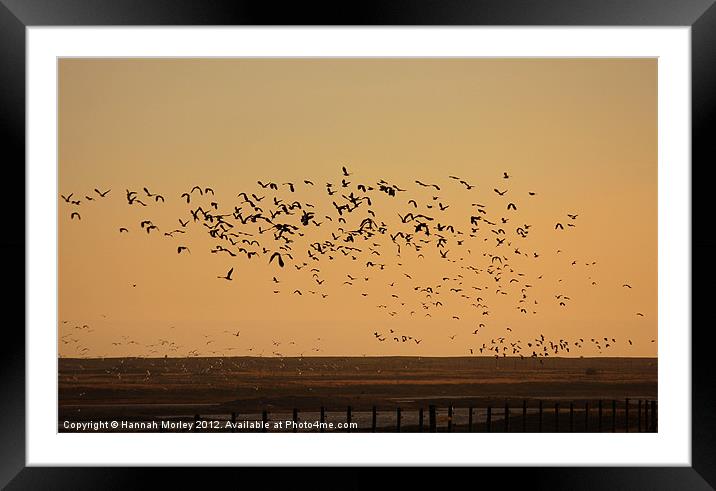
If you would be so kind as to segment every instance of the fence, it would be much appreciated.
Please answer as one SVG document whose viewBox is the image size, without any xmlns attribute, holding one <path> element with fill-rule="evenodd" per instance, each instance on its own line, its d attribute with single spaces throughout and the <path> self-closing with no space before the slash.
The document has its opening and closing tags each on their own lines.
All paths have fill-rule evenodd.
<svg viewBox="0 0 716 491">
<path fill-rule="evenodd" d="M 400 407 L 380 410 L 375 405 L 368 410 L 356 411 L 350 405 L 344 410 L 329 410 L 321 406 L 316 418 L 312 416 L 316 411 L 300 411 L 294 407 L 289 417 L 286 412 L 278 411 L 270 416 L 267 410 L 260 411 L 262 427 L 258 431 L 274 431 L 269 422 L 279 421 L 288 423 L 281 431 L 305 431 L 301 423 L 313 431 L 402 432 L 571 432 L 658 432 L 658 413 L 656 400 L 628 399 L 621 401 L 614 400 L 570 401 L 524 401 L 512 407 L 509 401 L 499 405 L 473 406 L 456 408 L 452 404 L 442 407 L 431 405 L 426 408 L 422 407 L 407 410 Z M 257 414 L 232 412 L 229 420 L 234 424 L 242 417 L 246 419 L 256 419 Z M 195 424 L 193 431 L 209 431 L 212 429 Z M 200 422 L 214 418 L 195 415 L 195 421 Z"/>
</svg>

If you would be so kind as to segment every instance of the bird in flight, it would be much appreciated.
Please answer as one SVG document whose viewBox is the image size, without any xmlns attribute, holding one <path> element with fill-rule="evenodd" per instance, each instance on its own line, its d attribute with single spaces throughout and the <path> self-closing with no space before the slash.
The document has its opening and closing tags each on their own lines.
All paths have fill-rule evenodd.
<svg viewBox="0 0 716 491">
<path fill-rule="evenodd" d="M 419 185 L 423 187 L 433 187 L 437 190 L 440 191 L 440 187 L 438 185 L 432 184 L 427 184 L 422 182 L 418 180 L 414 181 Z"/>
<path fill-rule="evenodd" d="M 278 259 L 278 263 L 280 267 L 284 267 L 284 262 L 280 253 L 276 252 L 274 252 L 271 256 L 269 262 L 270 264 L 274 259 L 276 256 Z"/>
<path fill-rule="evenodd" d="M 365 264 L 365 268 L 382 269 L 389 264 L 389 258 L 383 262 L 382 258 L 388 256 L 388 251 L 381 248 L 380 242 L 365 243 L 365 248 L 358 243 L 380 235 L 391 237 L 394 245 L 398 247 L 398 256 L 405 255 L 405 251 L 412 249 L 416 259 L 424 259 L 429 257 L 429 253 L 439 252 L 434 257 L 441 259 L 445 266 L 459 268 L 463 270 L 471 270 L 474 274 L 483 273 L 489 274 L 496 283 L 490 283 L 496 286 L 495 295 L 512 295 L 506 291 L 506 285 L 516 284 L 522 286 L 522 297 L 516 306 L 519 311 L 526 314 L 530 311 L 534 314 L 538 314 L 528 307 L 533 301 L 536 306 L 537 300 L 528 297 L 530 285 L 517 278 L 526 276 L 510 261 L 509 252 L 504 252 L 505 255 L 485 254 L 487 264 L 484 269 L 472 266 L 470 262 L 460 263 L 468 258 L 460 255 L 465 252 L 475 258 L 475 249 L 470 250 L 470 240 L 467 236 L 468 231 L 459 230 L 459 221 L 451 224 L 444 221 L 450 219 L 458 208 L 458 204 L 446 200 L 447 196 L 435 196 L 439 193 L 432 193 L 433 189 L 441 193 L 440 185 L 430 183 L 430 179 L 417 180 L 413 178 L 415 185 L 410 187 L 415 191 L 421 191 L 427 195 L 427 199 L 419 203 L 409 195 L 404 199 L 397 199 L 404 205 L 394 211 L 397 217 L 393 219 L 401 229 L 394 228 L 392 223 L 385 223 L 376 216 L 380 208 L 372 208 L 373 204 L 371 200 L 377 199 L 370 191 L 375 190 L 386 193 L 388 197 L 395 197 L 397 192 L 405 191 L 382 179 L 378 181 L 376 188 L 372 187 L 370 182 L 358 183 L 357 175 L 338 162 L 337 166 L 341 172 L 334 183 L 326 183 L 328 194 L 335 196 L 333 204 L 337 212 L 325 211 L 331 215 L 325 215 L 325 221 L 316 221 L 320 204 L 316 202 L 315 212 L 309 212 L 307 208 L 314 208 L 314 204 L 305 203 L 301 201 L 295 201 L 291 204 L 287 199 L 288 193 L 296 193 L 291 196 L 297 196 L 301 190 L 307 190 L 303 185 L 314 186 L 314 182 L 307 179 L 303 176 L 295 181 L 280 183 L 279 178 L 275 182 L 265 182 L 257 181 L 264 196 L 259 196 L 252 194 L 250 188 L 238 194 L 239 199 L 243 195 L 244 201 L 230 204 L 227 210 L 215 211 L 222 208 L 219 204 L 220 200 L 210 203 L 209 208 L 204 209 L 200 206 L 195 209 L 188 209 L 191 213 L 186 222 L 182 221 L 184 214 L 179 219 L 181 229 L 165 233 L 144 216 L 140 223 L 141 229 L 146 230 L 149 239 L 155 235 L 176 238 L 176 233 L 189 234 L 197 229 L 204 230 L 214 239 L 223 241 L 209 252 L 225 252 L 233 257 L 242 252 L 250 259 L 254 256 L 262 257 L 269 257 L 269 261 L 261 260 L 259 261 L 270 270 L 275 259 L 281 269 L 281 273 L 291 274 L 292 269 L 285 269 L 285 262 L 290 261 L 299 270 L 304 268 L 312 273 L 311 284 L 320 286 L 314 291 L 306 288 L 308 300 L 313 295 L 326 298 L 326 294 L 318 289 L 321 287 L 330 289 L 331 280 L 330 276 L 324 279 L 322 275 L 324 269 L 313 268 L 306 262 L 301 263 L 300 253 L 295 246 L 299 243 L 299 237 L 310 238 L 313 243 L 308 243 L 308 258 L 302 258 L 306 261 L 315 261 L 315 265 L 326 264 L 325 260 L 331 261 L 341 259 L 342 255 L 348 260 L 352 259 L 357 264 Z M 537 258 L 547 256 L 545 252 L 537 253 L 528 249 L 527 242 L 514 242 L 529 237 L 528 232 L 532 232 L 530 225 L 524 224 L 518 219 L 518 213 L 516 205 L 512 200 L 505 205 L 508 211 L 514 211 L 505 215 L 510 216 L 509 223 L 507 218 L 488 214 L 488 206 L 473 202 L 471 210 L 476 216 L 470 214 L 471 237 L 480 242 L 487 242 L 490 246 L 495 247 L 494 238 L 498 246 L 502 246 L 502 251 L 513 251 L 518 257 L 537 261 Z M 442 281 L 450 281 L 455 283 L 429 286 L 412 284 L 416 292 L 425 293 L 426 300 L 423 304 L 425 317 L 439 316 L 436 311 L 439 306 L 445 309 L 442 304 L 449 305 L 446 296 L 455 293 L 455 297 L 471 298 L 466 292 L 473 288 L 482 292 L 483 297 L 477 297 L 472 305 L 476 308 L 478 316 L 491 315 L 486 294 L 491 294 L 494 289 L 484 284 L 476 283 L 480 286 L 471 286 L 467 277 L 463 278 L 462 273 L 455 276 L 445 273 Z M 195 186 L 189 191 L 181 195 L 180 204 L 184 204 L 184 198 L 186 198 L 186 203 L 205 200 L 209 202 L 208 193 L 215 194 L 211 188 Z M 136 198 L 148 196 L 147 204 L 152 205 L 150 197 L 154 197 L 155 201 L 164 200 L 162 196 L 142 187 L 144 194 L 140 196 L 136 191 L 127 191 L 127 199 L 130 205 L 135 204 L 147 206 Z M 575 227 L 578 214 L 561 212 L 557 217 L 563 222 L 555 224 L 555 230 L 571 230 L 566 227 Z M 110 189 L 103 191 L 96 187 L 95 194 L 84 197 L 85 207 L 94 205 L 89 200 L 97 201 L 110 193 Z M 319 236 L 314 238 L 308 234 L 318 234 L 318 230 L 313 227 L 314 224 L 317 228 L 322 222 L 321 233 L 337 223 L 340 228 L 343 223 L 345 228 L 329 229 L 332 239 L 327 240 Z M 344 282 L 344 287 L 357 285 L 365 275 L 358 271 L 345 271 L 353 274 L 346 277 L 351 281 Z M 304 289 L 298 284 L 272 291 L 276 294 L 285 294 L 291 292 L 290 287 L 296 288 L 291 296 L 296 295 L 301 296 Z M 393 298 L 392 302 L 406 306 L 408 301 L 403 294 L 394 294 L 395 290 L 384 292 Z M 405 268 L 399 271 L 396 267 L 395 275 L 399 276 L 401 282 L 405 279 L 412 280 L 412 275 L 407 273 L 408 269 L 399 261 L 397 267 Z M 445 315 L 445 318 L 455 320 L 458 324 L 462 318 L 468 318 L 467 314 L 463 315 L 459 310 Z M 465 186 L 468 190 L 477 187 L 470 184 L 464 177 L 468 177 L 447 176 L 451 179 Z M 566 296 L 560 294 L 557 303 L 562 309 L 571 305 L 566 303 L 570 299 Z M 503 172 L 503 176 L 496 175 L 497 179 L 495 185 L 510 185 L 502 181 L 497 181 L 501 178 L 507 180 L 513 177 L 507 172 Z M 191 254 L 189 247 L 174 243 L 178 256 L 185 252 Z M 391 307 L 386 303 L 383 307 L 387 315 L 399 315 L 397 311 L 398 307 Z M 279 278 L 270 275 L 266 275 L 267 284 L 277 288 L 274 284 L 279 284 Z M 217 276 L 218 279 L 233 280 L 233 267 L 223 276 Z M 400 335 L 399 339 L 404 343 L 413 339 L 417 345 L 422 341 L 408 336 Z M 536 196 L 536 192 L 523 190 L 516 191 L 518 197 L 513 201 L 519 201 L 522 192 L 528 192 L 529 196 Z M 427 208 L 438 214 L 432 217 L 418 213 Z M 67 204 L 73 204 L 73 193 L 68 196 L 60 195 Z M 480 324 L 480 328 L 470 332 L 474 335 L 486 332 L 484 324 Z M 280 283 L 291 285 L 291 277 L 282 275 Z M 494 192 L 500 196 L 504 197 L 508 191 L 507 187 L 504 191 L 494 187 Z M 351 223 L 351 217 L 357 217 L 364 220 L 359 225 Z M 483 224 L 485 227 L 485 232 L 490 233 L 487 225 L 495 227 L 490 231 L 496 235 L 481 234 Z M 69 216 L 73 219 L 81 220 L 80 214 L 76 210 Z M 358 291 L 354 293 L 373 297 L 375 293 L 362 293 Z M 565 265 L 571 264 L 576 267 L 578 261 L 565 261 Z M 381 257 L 382 264 L 372 262 L 376 260 L 372 256 Z M 588 277 L 588 284 L 596 285 L 593 277 Z M 119 228 L 120 233 L 129 232 L 128 227 Z M 371 284 L 381 280 L 379 278 L 371 277 Z M 526 209 L 525 203 L 521 202 L 520 212 Z M 348 177 L 356 176 L 353 183 L 347 181 Z M 273 239 L 275 245 L 273 246 L 264 241 Z M 263 207 L 272 207 L 264 210 L 260 208 L 259 202 L 263 202 Z M 510 228 L 503 229 L 496 223 L 501 223 Z M 370 261 L 361 261 L 363 253 Z M 224 333 L 238 336 L 238 331 L 234 335 L 229 329 Z M 409 315 L 415 315 L 419 310 L 415 308 Z M 507 327 L 501 327 L 511 333 L 513 328 Z M 568 352 L 567 348 L 562 348 L 562 339 L 558 347 Z M 443 297 L 438 297 L 441 291 L 439 287 L 445 287 L 442 291 Z M 645 317 L 641 312 L 636 312 L 636 316 Z M 371 218 L 364 218 L 364 210 Z M 158 233 L 150 234 L 150 230 L 157 230 Z M 545 350 L 545 354 L 540 356 L 553 355 Z M 385 283 L 394 286 L 399 282 Z M 632 289 L 630 285 L 624 284 L 623 287 Z M 70 211 L 80 209 L 72 206 Z M 568 216 L 568 220 L 564 221 L 563 216 Z M 198 191 L 199 195 L 193 195 L 194 191 Z M 92 221 L 93 217 L 90 217 L 90 222 L 86 221 L 86 225 Z M 278 274 L 277 270 L 273 270 L 272 274 Z M 455 340 L 455 334 L 449 338 Z M 566 245 L 561 245 L 567 252 Z M 406 307 L 406 314 L 411 308 Z M 171 195 L 167 204 L 172 201 Z M 490 186 L 485 186 L 487 192 Z M 205 203 L 199 203 L 205 208 Z M 574 267 L 575 271 L 582 269 Z M 464 346 L 460 349 L 465 349 L 469 346 Z M 366 204 L 371 208 L 365 209 Z M 233 247 L 229 249 L 229 242 Z M 606 346 L 601 344 L 600 349 Z M 536 201 L 530 202 L 537 205 Z M 544 225 L 549 226 L 549 221 Z M 80 229 L 84 226 L 76 226 Z M 557 282 L 563 282 L 559 278 Z M 630 346 L 633 343 L 629 339 Z M 542 275 L 536 278 L 541 279 Z M 566 213 L 560 217 L 561 213 Z M 199 227 L 195 225 L 199 222 Z M 263 223 L 268 223 L 268 227 Z M 480 353 L 484 352 L 480 348 Z M 556 250 L 560 253 L 561 249 Z M 320 181 L 314 181 L 320 184 Z"/>
</svg>

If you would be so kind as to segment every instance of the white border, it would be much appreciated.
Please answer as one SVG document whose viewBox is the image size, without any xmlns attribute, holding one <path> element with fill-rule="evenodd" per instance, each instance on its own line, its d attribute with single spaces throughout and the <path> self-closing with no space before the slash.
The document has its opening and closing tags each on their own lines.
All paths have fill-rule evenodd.
<svg viewBox="0 0 716 491">
<path fill-rule="evenodd" d="M 691 465 L 691 434 L 690 187 L 690 28 L 173 28 L 32 28 L 27 29 L 27 247 L 27 465 L 206 465 L 259 464 L 488 465 Z M 659 57 L 659 232 L 659 434 L 465 434 L 289 434 L 57 434 L 56 357 L 56 320 L 57 251 L 46 238 L 57 236 L 56 93 L 57 57 L 243 57 L 283 56 L 438 57 Z"/>
</svg>

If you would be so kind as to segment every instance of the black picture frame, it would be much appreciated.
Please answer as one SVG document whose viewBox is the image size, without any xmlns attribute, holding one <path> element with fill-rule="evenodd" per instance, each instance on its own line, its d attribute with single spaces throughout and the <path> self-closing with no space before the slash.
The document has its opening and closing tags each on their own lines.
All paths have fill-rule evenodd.
<svg viewBox="0 0 716 491">
<path fill-rule="evenodd" d="M 18 224 L 20 212 L 25 219 L 25 29 L 32 26 L 299 25 L 366 25 L 639 26 L 691 26 L 692 109 L 692 224 L 703 228 L 710 224 L 708 194 L 698 190 L 712 182 L 705 173 L 713 166 L 715 139 L 709 131 L 716 116 L 716 7 L 713 0 L 495 0 L 388 1 L 336 2 L 329 6 L 301 1 L 279 6 L 270 2 L 165 0 L 0 0 L 0 136 L 2 152 L 6 220 L 12 218 L 0 240 L 6 289 L 2 297 L 3 312 L 19 315 L 3 327 L 3 340 L 0 344 L 0 375 L 2 394 L 0 401 L 0 485 L 9 489 L 104 489 L 144 487 L 146 475 L 159 472 L 133 468 L 50 468 L 26 467 L 25 367 L 25 247 L 25 227 Z M 504 479 L 508 474 L 510 487 L 525 486 L 554 489 L 714 489 L 716 485 L 716 386 L 710 378 L 712 353 L 709 323 L 692 323 L 692 467 L 616 467 L 492 469 L 487 468 L 465 475 L 471 480 Z M 345 473 L 339 486 L 329 477 L 311 477 L 309 469 L 293 469 L 288 477 L 294 487 L 305 481 L 312 489 L 361 489 L 375 486 L 375 476 L 352 469 Z M 692 241 L 692 261 L 706 258 L 716 244 L 705 235 Z M 175 481 L 185 488 L 193 481 L 185 470 L 162 471 L 162 485 L 168 487 Z M 401 488 L 407 488 L 412 482 L 425 484 L 423 471 L 417 470 L 401 477 Z M 697 305 L 708 305 L 710 288 L 691 287 Z M 713 262 L 699 260 L 698 277 L 706 280 L 714 270 Z M 233 470 L 212 469 L 212 478 L 216 478 Z M 688 333 L 690 326 L 668 326 Z M 247 469 L 241 469 L 242 479 L 248 479 Z M 251 478 L 265 479 L 265 471 Z"/>
</svg>

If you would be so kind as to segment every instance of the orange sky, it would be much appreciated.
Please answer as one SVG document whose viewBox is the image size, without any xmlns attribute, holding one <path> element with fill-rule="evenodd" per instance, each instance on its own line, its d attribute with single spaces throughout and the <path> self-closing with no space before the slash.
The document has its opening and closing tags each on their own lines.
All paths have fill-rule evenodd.
<svg viewBox="0 0 716 491">
<path fill-rule="evenodd" d="M 657 312 L 657 60 L 433 59 L 245 59 L 179 60 L 63 59 L 59 61 L 59 349 L 61 356 L 309 355 L 464 355 L 500 337 L 521 347 L 525 357 L 533 352 L 526 344 L 542 333 L 548 341 L 569 340 L 571 356 L 656 356 Z M 274 219 L 300 226 L 283 269 L 268 259 L 283 241 L 229 215 L 234 230 L 252 234 L 261 247 L 210 237 L 203 220 L 181 227 L 198 205 L 226 215 L 241 207 L 244 218 L 253 210 L 236 195 L 242 191 L 266 197 L 256 204 L 268 215 L 274 195 L 285 202 L 313 203 L 317 225 L 301 226 L 299 214 Z M 340 224 L 333 202 L 350 193 L 370 196 Z M 385 223 L 386 233 L 342 241 L 366 217 Z M 326 242 L 362 249 L 346 256 L 339 250 L 309 259 L 309 243 Z M 430 237 L 414 231 L 416 222 L 402 223 L 399 216 L 411 212 L 430 216 Z M 196 185 L 214 188 L 215 197 L 193 195 L 190 205 L 179 196 Z M 412 245 L 402 244 L 400 257 L 389 233 L 413 233 Z M 377 189 L 381 179 L 404 190 L 392 197 Z M 133 190 L 148 206 L 129 205 L 125 190 Z M 588 339 L 608 337 L 610 346 L 599 351 Z M 469 217 L 477 215 L 497 225 L 480 222 L 473 233 Z M 148 219 L 160 229 L 147 234 L 139 225 Z M 279 183 L 279 190 L 262 189 L 256 181 Z M 147 196 L 142 187 L 166 197 L 164 203 Z M 506 266 L 497 271 L 490 256 L 497 254 Z M 249 260 L 238 245 L 260 252 Z M 516 228 L 529 223 L 527 238 L 517 235 Z M 218 244 L 238 254 L 209 252 Z M 68 204 L 60 196 L 72 193 L 79 205 Z M 451 224 L 462 236 L 434 227 Z M 415 180 L 440 186 L 440 190 L 418 186 Z M 218 279 L 233 267 L 233 281 Z M 360 183 L 376 188 L 363 193 L 355 187 Z M 176 254 L 178 245 L 190 247 L 191 253 Z M 112 190 L 101 199 L 93 189 Z M 326 182 L 340 192 L 329 197 Z M 572 345 L 579 337 L 586 339 L 581 349 Z M 483 216 L 472 203 L 485 204 Z M 565 307 L 555 295 L 568 295 Z M 175 228 L 186 232 L 164 237 Z M 297 184 L 292 194 L 284 182 Z M 468 189 L 451 174 L 475 187 Z M 385 268 L 365 266 L 369 260 Z M 439 234 L 447 241 L 437 248 Z M 82 220 L 69 218 L 77 210 Z"/>
</svg>

